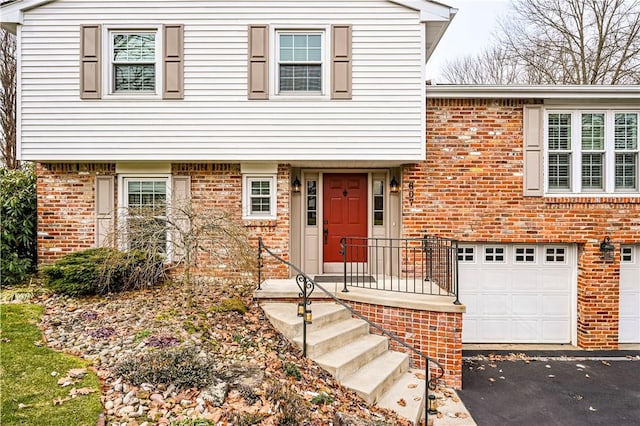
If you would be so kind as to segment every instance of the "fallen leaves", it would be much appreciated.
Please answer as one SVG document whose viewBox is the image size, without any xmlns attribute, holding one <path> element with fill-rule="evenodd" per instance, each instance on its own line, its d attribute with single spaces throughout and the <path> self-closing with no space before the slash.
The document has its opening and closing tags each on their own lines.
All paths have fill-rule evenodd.
<svg viewBox="0 0 640 426">
<path fill-rule="evenodd" d="M 397 404 L 403 407 L 405 407 L 407 404 L 405 400 L 406 399 L 401 398 L 401 399 L 397 401 Z"/>
<path fill-rule="evenodd" d="M 417 387 L 419 385 L 415 384 L 411 383 L 412 384 L 408 384 L 407 387 L 411 389 L 413 389 Z"/>
</svg>

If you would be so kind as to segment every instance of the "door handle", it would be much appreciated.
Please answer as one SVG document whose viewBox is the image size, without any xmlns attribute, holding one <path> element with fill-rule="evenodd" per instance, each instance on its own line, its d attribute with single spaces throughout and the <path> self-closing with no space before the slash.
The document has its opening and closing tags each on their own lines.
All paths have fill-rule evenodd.
<svg viewBox="0 0 640 426">
<path fill-rule="evenodd" d="M 324 242 L 325 245 L 328 244 L 328 236 L 329 232 L 328 228 L 324 228 L 323 232 Z"/>
</svg>

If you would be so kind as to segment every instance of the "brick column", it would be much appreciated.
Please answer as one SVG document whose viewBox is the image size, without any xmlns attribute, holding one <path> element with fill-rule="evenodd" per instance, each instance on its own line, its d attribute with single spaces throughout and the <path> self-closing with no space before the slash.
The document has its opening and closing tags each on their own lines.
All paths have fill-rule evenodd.
<svg viewBox="0 0 640 426">
<path fill-rule="evenodd" d="M 614 262 L 605 262 L 602 258 L 599 241 L 588 243 L 581 247 L 578 260 L 578 272 L 577 295 L 578 300 L 577 329 L 578 346 L 589 349 L 618 349 L 619 303 L 620 261 L 618 250 L 616 252 Z"/>
</svg>

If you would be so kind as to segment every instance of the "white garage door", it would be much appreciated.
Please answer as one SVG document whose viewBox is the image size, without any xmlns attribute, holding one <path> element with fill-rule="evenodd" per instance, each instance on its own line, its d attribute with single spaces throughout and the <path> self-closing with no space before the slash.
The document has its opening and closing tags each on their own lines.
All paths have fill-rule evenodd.
<svg viewBox="0 0 640 426">
<path fill-rule="evenodd" d="M 620 279 L 619 328 L 619 343 L 640 343 L 640 245 L 635 246 L 623 246 L 621 250 Z"/>
<path fill-rule="evenodd" d="M 462 338 L 464 343 L 568 343 L 571 339 L 572 290 L 576 279 L 577 264 L 574 246 L 560 245 L 470 244 L 461 246 L 459 250 L 460 286 L 460 299 L 468 308 L 463 317 L 463 329 Z"/>
</svg>

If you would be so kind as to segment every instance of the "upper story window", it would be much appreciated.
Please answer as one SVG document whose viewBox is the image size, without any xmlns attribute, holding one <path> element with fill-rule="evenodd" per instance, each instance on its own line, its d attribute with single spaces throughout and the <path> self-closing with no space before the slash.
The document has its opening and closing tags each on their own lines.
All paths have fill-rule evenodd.
<svg viewBox="0 0 640 426">
<path fill-rule="evenodd" d="M 114 84 L 114 91 L 154 91 L 155 87 L 156 63 L 155 34 L 147 33 L 113 33 L 113 59 L 112 57 Z"/>
<path fill-rule="evenodd" d="M 638 193 L 639 189 L 638 150 L 639 112 L 632 112 L 607 110 L 605 111 L 548 111 L 546 122 L 546 145 L 547 149 L 546 162 L 547 190 L 551 193 Z"/>
<path fill-rule="evenodd" d="M 323 54 L 323 33 L 315 31 L 305 32 L 278 31 L 277 36 L 277 80 L 278 94 L 323 94 Z"/>
<path fill-rule="evenodd" d="M 110 53 L 111 93 L 156 93 L 158 52 L 156 31 L 111 31 L 110 36 L 111 43 Z"/>
</svg>

